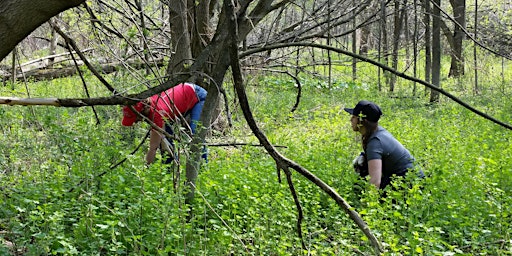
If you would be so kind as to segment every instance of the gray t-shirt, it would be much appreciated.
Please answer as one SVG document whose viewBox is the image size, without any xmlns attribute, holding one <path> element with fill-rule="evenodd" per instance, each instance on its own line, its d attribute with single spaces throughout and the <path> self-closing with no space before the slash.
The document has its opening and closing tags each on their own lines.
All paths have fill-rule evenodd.
<svg viewBox="0 0 512 256">
<path fill-rule="evenodd" d="M 386 130 L 384 128 L 379 126 L 376 132 L 371 135 L 368 141 L 367 147 L 365 151 L 366 152 L 367 160 L 380 159 L 382 160 L 382 171 L 383 177 L 389 177 L 394 174 L 400 175 L 404 175 L 407 170 L 413 168 L 414 158 L 407 149 Z"/>
</svg>

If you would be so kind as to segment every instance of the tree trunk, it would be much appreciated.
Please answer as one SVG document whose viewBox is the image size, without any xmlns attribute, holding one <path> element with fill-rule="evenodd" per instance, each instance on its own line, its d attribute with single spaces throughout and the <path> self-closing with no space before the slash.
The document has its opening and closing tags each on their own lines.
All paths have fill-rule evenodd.
<svg viewBox="0 0 512 256">
<path fill-rule="evenodd" d="M 400 2 L 399 0 L 395 0 L 394 3 L 394 25 L 393 23 L 394 28 L 393 35 L 392 64 L 392 68 L 396 70 L 398 69 L 398 57 L 400 37 L 402 29 L 402 25 L 404 17 L 405 11 L 400 12 Z M 392 75 L 390 81 L 389 85 L 390 87 L 389 91 L 393 93 L 395 85 L 396 81 L 396 76 Z M 404 5 L 402 6 L 406 6 L 407 0 L 404 0 Z"/>
<path fill-rule="evenodd" d="M 434 0 L 433 14 L 432 37 L 432 84 L 440 88 L 441 57 L 441 29 L 440 10 L 440 6 L 441 0 Z M 439 102 L 439 92 L 431 89 L 430 99 L 430 103 Z"/>
<path fill-rule="evenodd" d="M 449 73 L 449 77 L 459 77 L 464 75 L 464 58 L 462 53 L 463 41 L 465 37 L 464 31 L 465 27 L 465 18 L 466 0 L 449 0 L 453 10 L 455 22 L 454 26 L 453 39 L 453 46 L 451 50 L 451 65 Z"/>
<path fill-rule="evenodd" d="M 359 50 L 359 54 L 363 56 L 367 56 L 371 43 L 369 40 L 370 36 L 370 30 L 368 26 L 363 26 L 360 31 L 360 37 Z"/>
<path fill-rule="evenodd" d="M 478 79 L 478 70 L 477 51 L 477 45 L 478 44 L 474 43 L 473 48 L 473 59 L 475 67 L 474 68 L 474 90 L 475 94 L 478 94 L 479 90 Z M 475 10 L 474 21 L 475 25 L 474 30 L 474 39 L 476 43 L 476 41 L 478 37 L 478 17 L 479 13 L 478 6 L 478 1 L 475 1 Z"/>
<path fill-rule="evenodd" d="M 195 4 L 194 0 L 189 0 L 189 6 L 193 6 L 193 13 L 190 13 L 189 27 L 191 32 L 191 44 L 192 46 L 191 51 L 194 58 L 198 56 L 205 46 L 210 43 L 212 35 L 212 30 L 210 22 L 213 9 L 215 5 L 216 1 L 205 0 L 199 1 Z"/>
<path fill-rule="evenodd" d="M 387 66 L 388 66 L 389 60 L 388 51 L 389 49 L 387 40 L 387 24 L 386 19 L 387 15 L 386 8 L 387 8 L 386 3 L 388 1 L 382 0 L 381 1 L 381 14 L 380 25 L 380 29 L 381 37 L 380 35 L 381 45 L 381 55 L 383 58 L 383 64 Z M 385 81 L 385 84 L 389 84 L 389 75 L 388 73 L 384 71 L 383 73 Z M 381 87 L 379 83 L 379 85 L 379 90 Z"/>
<path fill-rule="evenodd" d="M 73 65 L 69 65 L 58 68 L 48 68 L 45 66 L 41 68 L 37 68 L 16 72 L 16 68 L 12 74 L 4 75 L 4 79 L 13 79 L 13 74 L 15 79 L 25 79 L 33 81 L 51 80 L 52 79 L 72 76 L 77 75 L 77 67 Z M 127 60 L 123 62 L 116 62 L 99 64 L 95 67 L 103 74 L 108 74 L 124 69 L 128 65 L 134 69 L 144 69 L 164 66 L 163 59 L 153 59 L 149 64 L 145 62 L 141 62 L 140 60 Z M 78 62 L 79 66 L 84 64 L 82 62 Z"/>
<path fill-rule="evenodd" d="M 0 31 L 0 60 L 3 60 L 16 45 L 38 27 L 50 18 L 67 9 L 78 6 L 86 0 L 3 0 L 0 6 L 0 18 L 1 22 Z"/>
<path fill-rule="evenodd" d="M 357 24 L 356 18 L 354 18 L 352 23 L 353 27 L 352 38 L 352 52 L 355 54 L 357 54 L 358 45 L 356 44 L 358 43 L 357 36 L 358 33 L 356 32 L 358 31 L 356 26 Z M 352 58 L 352 80 L 354 83 L 355 84 L 357 77 L 357 58 Z M 329 67 L 331 67 L 331 61 L 329 58 Z M 332 33 L 329 33 L 329 39 L 331 34 Z M 355 0 L 354 1 L 353 0 L 355 6 Z"/>
<path fill-rule="evenodd" d="M 169 17 L 171 36 L 171 57 L 167 71 L 168 75 L 179 73 L 185 70 L 193 61 L 192 55 L 191 42 L 188 23 L 188 9 L 186 0 L 174 0 L 169 2 L 169 7 L 170 17 Z"/>
<path fill-rule="evenodd" d="M 148 46 L 146 37 L 147 31 L 145 19 L 144 6 L 143 0 L 136 0 L 135 2 L 138 14 L 139 14 L 140 27 L 142 35 L 140 37 L 140 46 L 138 47 L 142 47 L 143 53 L 142 58 L 143 56 L 144 62 L 148 63 L 151 61 L 150 58 L 150 50 Z M 145 70 L 147 75 L 151 74 L 151 69 L 149 65 L 148 65 Z"/>
<path fill-rule="evenodd" d="M 56 54 L 57 47 L 58 43 L 58 37 L 55 29 L 51 26 L 50 27 L 51 31 L 50 46 L 50 55 L 53 56 Z M 53 66 L 55 59 L 54 57 L 50 58 L 49 57 L 47 67 L 51 68 Z M 59 16 L 58 14 L 57 17 Z"/>
<path fill-rule="evenodd" d="M 430 83 L 431 81 L 432 63 L 432 50 L 431 35 L 432 37 L 431 28 L 431 8 L 430 1 L 428 0 L 423 0 L 424 2 L 424 10 L 425 16 L 424 14 L 425 34 L 425 81 Z M 425 93 L 427 92 L 426 89 L 428 88 L 425 88 Z"/>
<path fill-rule="evenodd" d="M 11 78 L 12 79 L 11 84 L 12 88 L 10 89 L 14 90 L 15 89 L 16 77 L 16 67 L 17 55 L 17 51 L 16 47 L 15 47 L 12 52 L 12 61 L 11 65 L 12 73 L 13 74 Z"/>
<path fill-rule="evenodd" d="M 418 18 L 419 13 L 418 10 L 418 0 L 413 0 L 414 2 L 414 16 L 413 35 L 412 39 L 413 47 L 413 77 L 417 77 L 417 67 L 418 47 Z M 413 94 L 415 97 L 417 88 L 417 83 L 413 81 Z"/>
</svg>

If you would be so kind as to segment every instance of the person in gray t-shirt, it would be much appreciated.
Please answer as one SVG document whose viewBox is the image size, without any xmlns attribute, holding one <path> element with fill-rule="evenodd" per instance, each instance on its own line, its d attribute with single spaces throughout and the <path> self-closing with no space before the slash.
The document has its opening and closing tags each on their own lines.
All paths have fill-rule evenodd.
<svg viewBox="0 0 512 256">
<path fill-rule="evenodd" d="M 374 185 L 378 188 L 383 189 L 390 183 L 393 176 L 404 176 L 413 166 L 414 158 L 407 149 L 386 130 L 377 124 L 382 114 L 380 107 L 374 103 L 369 101 L 364 100 L 357 103 L 356 108 L 344 108 L 345 111 L 351 114 L 351 124 L 353 130 L 362 134 L 362 141 L 364 153 L 359 161 L 368 165 L 368 173 L 370 177 L 370 183 Z"/>
</svg>

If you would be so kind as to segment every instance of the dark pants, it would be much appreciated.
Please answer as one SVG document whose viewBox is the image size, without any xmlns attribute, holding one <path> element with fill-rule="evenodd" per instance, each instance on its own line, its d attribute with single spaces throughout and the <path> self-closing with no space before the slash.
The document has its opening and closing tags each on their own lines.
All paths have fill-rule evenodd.
<svg viewBox="0 0 512 256">
<path fill-rule="evenodd" d="M 381 178 L 380 189 L 383 189 L 390 184 L 394 177 L 401 177 L 405 176 L 408 172 L 408 170 L 406 169 L 394 174 L 390 175 L 392 176 L 387 176 L 383 175 Z"/>
</svg>

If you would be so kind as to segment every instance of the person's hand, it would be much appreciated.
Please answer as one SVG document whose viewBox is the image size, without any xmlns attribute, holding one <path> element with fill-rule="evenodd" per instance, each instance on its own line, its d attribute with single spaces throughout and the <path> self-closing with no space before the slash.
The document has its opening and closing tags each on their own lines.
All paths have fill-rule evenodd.
<svg viewBox="0 0 512 256">
<path fill-rule="evenodd" d="M 365 160 L 364 153 L 365 152 L 361 152 L 361 154 L 356 157 L 353 161 L 353 166 L 362 166 Z"/>
<path fill-rule="evenodd" d="M 362 177 L 364 177 L 368 175 L 368 165 L 366 160 L 366 156 L 364 152 L 361 152 L 353 161 L 353 165 L 355 172 L 359 174 Z"/>
</svg>

